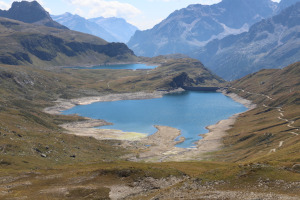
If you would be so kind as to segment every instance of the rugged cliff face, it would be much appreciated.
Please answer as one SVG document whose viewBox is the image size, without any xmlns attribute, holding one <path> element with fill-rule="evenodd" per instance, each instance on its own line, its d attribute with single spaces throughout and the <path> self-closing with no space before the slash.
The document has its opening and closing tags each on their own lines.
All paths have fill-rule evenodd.
<svg viewBox="0 0 300 200">
<path fill-rule="evenodd" d="M 190 78 L 186 72 L 182 72 L 181 74 L 173 78 L 172 82 L 170 84 L 171 87 L 176 88 L 183 88 L 187 86 L 192 86 L 194 82 L 194 80 Z"/>
</svg>

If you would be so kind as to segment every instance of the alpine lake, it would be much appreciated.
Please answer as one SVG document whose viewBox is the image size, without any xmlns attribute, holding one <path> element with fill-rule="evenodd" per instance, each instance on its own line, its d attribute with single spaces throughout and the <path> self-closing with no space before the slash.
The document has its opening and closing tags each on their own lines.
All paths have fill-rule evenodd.
<svg viewBox="0 0 300 200">
<path fill-rule="evenodd" d="M 219 121 L 226 119 L 235 114 L 243 112 L 247 110 L 245 106 L 218 92 L 208 92 L 187 91 L 183 92 L 170 94 L 165 95 L 161 98 L 137 100 L 126 100 L 103 102 L 98 102 L 87 105 L 79 105 L 61 113 L 66 115 L 71 114 L 78 114 L 78 115 L 95 119 L 102 119 L 113 124 L 113 125 L 97 127 L 96 128 L 112 129 L 121 130 L 125 132 L 134 132 L 143 133 L 149 135 L 153 134 L 158 130 L 153 126 L 157 125 L 173 127 L 178 129 L 182 132 L 180 137 L 186 138 L 184 142 L 178 144 L 177 147 L 186 148 L 190 148 L 194 147 L 194 143 L 202 138 L 201 135 L 206 133 L 209 131 L 205 128 L 210 125 L 215 124 Z M 97 66 L 84 69 L 96 69 L 119 68 L 123 66 L 126 69 L 133 69 L 131 70 L 144 69 L 148 66 L 141 64 L 132 64 L 132 68 L 128 65 L 117 65 Z M 151 66 L 150 70 L 156 67 L 155 66 Z"/>
</svg>

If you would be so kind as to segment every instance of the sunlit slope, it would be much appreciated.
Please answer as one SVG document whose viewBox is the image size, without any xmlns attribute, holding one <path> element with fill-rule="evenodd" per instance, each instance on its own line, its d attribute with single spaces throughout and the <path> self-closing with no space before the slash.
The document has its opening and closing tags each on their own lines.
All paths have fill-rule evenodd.
<svg viewBox="0 0 300 200">
<path fill-rule="evenodd" d="M 229 134 L 224 140 L 226 147 L 220 154 L 220 159 L 230 161 L 268 161 L 291 162 L 300 162 L 300 138 L 299 134 L 300 122 L 300 63 L 295 63 L 283 69 L 264 70 L 247 76 L 230 84 L 229 91 L 237 93 L 243 97 L 251 100 L 257 104 L 257 108 L 241 115 L 234 126 L 229 132 Z"/>
</svg>

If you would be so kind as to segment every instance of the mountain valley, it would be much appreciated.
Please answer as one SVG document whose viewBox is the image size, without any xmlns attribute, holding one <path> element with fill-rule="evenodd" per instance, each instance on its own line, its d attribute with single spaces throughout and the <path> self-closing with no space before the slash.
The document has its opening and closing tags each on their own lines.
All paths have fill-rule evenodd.
<svg viewBox="0 0 300 200">
<path fill-rule="evenodd" d="M 235 0 L 224 0 L 220 3 L 212 5 L 191 5 L 175 12 L 151 30 L 137 31 L 128 44 L 112 42 L 90 34 L 105 34 L 124 42 L 134 28 L 117 18 L 95 18 L 89 20 L 70 14 L 52 17 L 59 22 L 54 22 L 48 12 L 37 2 L 15 2 L 8 11 L 0 10 L 0 199 L 6 200 L 19 199 L 79 199 L 128 199 L 132 200 L 149 199 L 195 199 L 296 200 L 300 198 L 300 94 L 299 29 L 300 3 L 296 0 L 283 0 L 279 3 L 266 0 Z M 179 129 L 155 124 L 156 133 L 139 138 L 132 137 L 132 133 L 102 128 L 95 131 L 96 127 L 112 124 L 104 119 L 92 119 L 74 114 L 65 116 L 61 112 L 72 107 L 102 101 L 143 100 L 171 94 L 178 95 L 187 90 L 209 94 L 219 92 L 246 106 L 248 110 L 205 128 L 209 131 L 191 148 L 180 148 L 176 146 L 184 140 Z M 129 64 L 135 63 L 157 66 L 153 69 L 110 69 L 111 64 Z M 85 66 L 107 65 L 107 69 L 89 69 Z M 69 25 L 57 23 L 70 17 Z M 117 32 L 125 28 L 123 36 Z M 187 56 L 179 53 L 193 52 Z M 77 24 L 71 27 L 75 17 Z M 80 30 L 72 30 L 78 25 Z M 186 108 L 186 113 L 192 112 Z"/>
</svg>

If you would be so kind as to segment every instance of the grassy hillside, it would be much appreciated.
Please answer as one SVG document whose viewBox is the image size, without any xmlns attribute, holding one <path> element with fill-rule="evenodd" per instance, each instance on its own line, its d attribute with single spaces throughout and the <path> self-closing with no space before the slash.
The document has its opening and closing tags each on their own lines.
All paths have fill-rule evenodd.
<svg viewBox="0 0 300 200">
<path fill-rule="evenodd" d="M 275 162 L 283 163 L 281 162 L 300 163 L 300 134 L 299 130 L 300 126 L 300 78 L 300 63 L 295 63 L 283 69 L 263 70 L 254 74 L 249 75 L 241 79 L 231 83 L 229 86 L 229 91 L 234 92 L 245 98 L 252 100 L 257 104 L 257 108 L 241 115 L 234 126 L 229 132 L 229 134 L 224 140 L 226 148 L 219 153 L 219 159 L 229 161 Z M 235 152 L 234 156 L 230 152 Z"/>
<path fill-rule="evenodd" d="M 0 131 L 1 167 L 5 169 L 22 168 L 27 168 L 50 167 L 57 164 L 78 162 L 93 161 L 111 160 L 119 157 L 122 153 L 117 151 L 110 145 L 114 143 L 98 141 L 92 138 L 78 138 L 70 135 L 62 134 L 63 130 L 57 125 L 65 122 L 83 120 L 83 118 L 66 116 L 52 116 L 42 112 L 42 108 L 48 105 L 60 95 L 68 96 L 68 93 L 76 93 L 71 84 L 73 79 L 64 76 L 63 74 L 48 72 L 24 66 L 0 66 L 0 73 L 1 92 L 0 101 Z M 83 94 L 78 91 L 78 95 Z"/>
<path fill-rule="evenodd" d="M 86 34 L 64 29 L 58 29 L 39 25 L 29 24 L 4 18 L 0 18 L 0 62 L 4 64 L 15 65 L 29 65 L 42 67 L 43 66 L 61 66 L 86 64 L 84 65 L 112 62 L 132 62 L 136 61 L 136 58 L 132 51 L 124 44 L 120 43 L 108 43 L 100 38 Z"/>
</svg>

